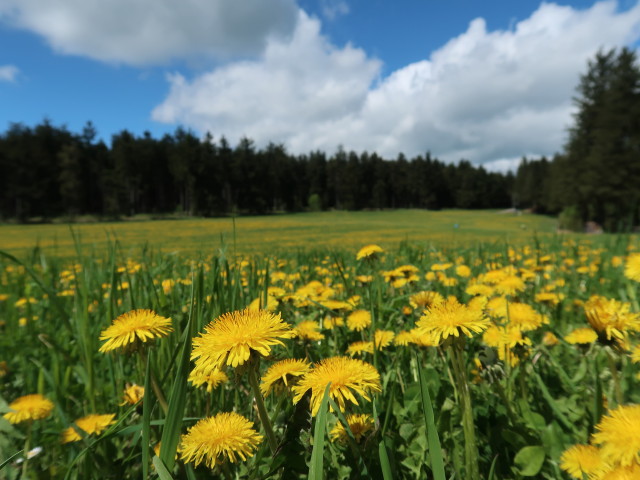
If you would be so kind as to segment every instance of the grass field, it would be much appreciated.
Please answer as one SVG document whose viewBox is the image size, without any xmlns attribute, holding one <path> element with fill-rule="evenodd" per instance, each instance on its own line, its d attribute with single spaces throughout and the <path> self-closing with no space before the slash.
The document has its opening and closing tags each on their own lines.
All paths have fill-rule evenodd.
<svg viewBox="0 0 640 480">
<path fill-rule="evenodd" d="M 0 226 L 0 479 L 267 479 L 330 479 L 601 480 L 640 479 L 640 246 L 636 235 L 555 235 L 553 218 L 472 211 L 398 211 L 352 213 L 340 212 L 229 219 L 131 222 L 72 226 L 44 225 Z"/>
<path fill-rule="evenodd" d="M 37 245 L 46 252 L 60 256 L 69 256 L 75 253 L 72 230 L 87 250 L 103 251 L 112 240 L 118 240 L 125 249 L 138 249 L 146 244 L 164 252 L 217 252 L 221 248 L 234 249 L 239 253 L 269 252 L 276 254 L 292 249 L 357 248 L 366 243 L 376 243 L 389 249 L 406 240 L 414 244 L 431 243 L 453 245 L 492 241 L 516 242 L 530 239 L 533 233 L 544 234 L 554 233 L 556 226 L 556 220 L 547 216 L 503 214 L 496 211 L 477 211 L 447 210 L 443 211 L 399 210 L 398 211 L 305 213 L 277 216 L 182 220 L 135 221 L 86 224 L 72 224 L 6 225 L 0 226 L 0 249 L 19 255 Z"/>
</svg>

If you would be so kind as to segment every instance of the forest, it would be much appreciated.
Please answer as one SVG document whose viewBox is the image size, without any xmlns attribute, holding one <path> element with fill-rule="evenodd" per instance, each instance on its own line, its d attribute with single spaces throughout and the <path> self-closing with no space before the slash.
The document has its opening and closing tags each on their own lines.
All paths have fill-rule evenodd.
<svg viewBox="0 0 640 480">
<path fill-rule="evenodd" d="M 410 208 L 433 209 L 453 208 L 470 209 L 507 208 L 530 209 L 536 213 L 559 214 L 561 227 L 580 230 L 586 221 L 594 221 L 609 231 L 625 231 L 638 224 L 640 190 L 640 73 L 635 53 L 627 48 L 597 52 L 576 88 L 574 125 L 569 129 L 563 150 L 550 158 L 522 159 L 516 172 L 490 172 L 466 159 L 449 165 L 428 153 L 407 159 L 403 154 L 388 160 L 375 153 L 337 150 L 332 154 L 316 150 L 299 156 L 288 153 L 284 145 L 272 143 L 260 149 L 247 137 L 232 147 L 223 135 L 216 137 L 209 133 L 202 137 L 182 126 L 158 139 L 147 132 L 139 137 L 125 129 L 112 136 L 110 145 L 99 139 L 96 127 L 89 120 L 81 132 L 73 132 L 46 119 L 34 127 L 14 122 L 0 136 L 0 220 L 26 222 L 90 216 L 99 219 L 114 219 L 141 214 L 199 216 L 221 216 L 233 214 L 264 214 L 335 209 L 352 210 Z"/>
</svg>

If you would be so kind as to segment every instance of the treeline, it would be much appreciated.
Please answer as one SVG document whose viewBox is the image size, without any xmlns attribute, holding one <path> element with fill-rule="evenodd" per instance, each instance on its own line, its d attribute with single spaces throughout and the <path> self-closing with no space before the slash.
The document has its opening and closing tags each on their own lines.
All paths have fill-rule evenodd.
<svg viewBox="0 0 640 480">
<path fill-rule="evenodd" d="M 339 149 L 331 156 L 319 151 L 297 156 L 289 154 L 282 145 L 269 144 L 265 149 L 257 149 L 252 141 L 246 138 L 233 148 L 223 137 L 215 140 L 209 135 L 202 139 L 181 128 L 157 140 L 147 133 L 139 137 L 125 130 L 112 137 L 110 146 L 98 140 L 95 128 L 89 122 L 78 135 L 45 121 L 33 128 L 13 123 L 0 138 L 0 213 L 4 219 L 28 220 L 81 215 L 115 218 L 143 213 L 218 216 L 232 213 L 247 214 L 333 209 L 355 210 L 397 208 L 478 208 L 501 208 L 510 206 L 513 175 L 489 172 L 466 161 L 453 165 L 439 161 L 428 154 L 407 160 L 402 154 L 393 160 L 386 160 L 375 154 L 349 152 Z"/>
<path fill-rule="evenodd" d="M 600 52 L 589 62 L 587 71 L 581 78 L 577 88 L 575 121 L 563 152 L 557 155 L 550 161 L 543 159 L 522 162 L 517 172 L 514 188 L 514 200 L 517 204 L 535 207 L 538 211 L 557 213 L 562 227 L 578 230 L 587 222 L 595 222 L 607 231 L 628 231 L 640 224 L 640 70 L 635 52 L 625 48 L 619 51 Z"/>
</svg>

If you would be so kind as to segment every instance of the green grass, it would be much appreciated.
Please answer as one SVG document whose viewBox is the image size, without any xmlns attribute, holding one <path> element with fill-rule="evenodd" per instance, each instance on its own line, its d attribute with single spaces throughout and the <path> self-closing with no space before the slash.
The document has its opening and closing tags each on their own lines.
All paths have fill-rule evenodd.
<svg viewBox="0 0 640 480">
<path fill-rule="evenodd" d="M 386 248 L 394 246 L 403 241 L 409 241 L 414 244 L 429 243 L 455 245 L 502 240 L 511 242 L 531 239 L 533 231 L 542 234 L 554 233 L 556 226 L 556 220 L 547 216 L 505 214 L 493 211 L 447 210 L 443 211 L 397 210 L 398 211 L 305 213 L 272 216 L 182 220 L 167 220 L 74 224 L 6 225 L 0 226 L 0 249 L 19 256 L 36 245 L 47 253 L 65 257 L 75 254 L 72 229 L 88 250 L 104 251 L 112 240 L 118 240 L 125 249 L 138 249 L 145 245 L 166 252 L 218 252 L 221 248 L 240 253 L 281 252 L 293 249 L 356 248 L 369 243 L 376 243 Z"/>
</svg>

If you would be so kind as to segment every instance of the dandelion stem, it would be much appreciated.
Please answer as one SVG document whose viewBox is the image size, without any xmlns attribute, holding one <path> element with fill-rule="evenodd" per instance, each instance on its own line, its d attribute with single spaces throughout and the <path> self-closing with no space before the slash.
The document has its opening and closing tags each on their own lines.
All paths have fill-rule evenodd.
<svg viewBox="0 0 640 480">
<path fill-rule="evenodd" d="M 470 480 L 480 480 L 477 443 L 475 433 L 469 385 L 467 380 L 464 359 L 463 342 L 459 341 L 453 342 L 451 350 L 451 356 L 456 384 L 459 395 L 460 407 L 462 411 L 462 422 L 465 441 L 465 460 L 466 478 Z"/>
<path fill-rule="evenodd" d="M 29 453 L 30 449 L 32 428 L 33 422 L 29 420 L 27 428 L 27 433 L 24 446 L 23 455 L 23 463 L 21 477 L 23 479 L 28 479 L 27 474 L 29 459 Z"/>
<path fill-rule="evenodd" d="M 617 405 L 623 405 L 623 395 L 620 383 L 620 379 L 618 373 L 615 360 L 611 351 L 607 348 L 605 348 L 609 365 L 609 369 L 611 374 L 615 395 Z"/>
<path fill-rule="evenodd" d="M 256 372 L 257 365 L 250 365 L 249 372 L 249 381 L 253 391 L 260 419 L 264 429 L 272 453 L 275 453 L 277 447 L 277 443 L 273 429 L 267 412 L 263 400 L 258 383 Z"/>
</svg>

